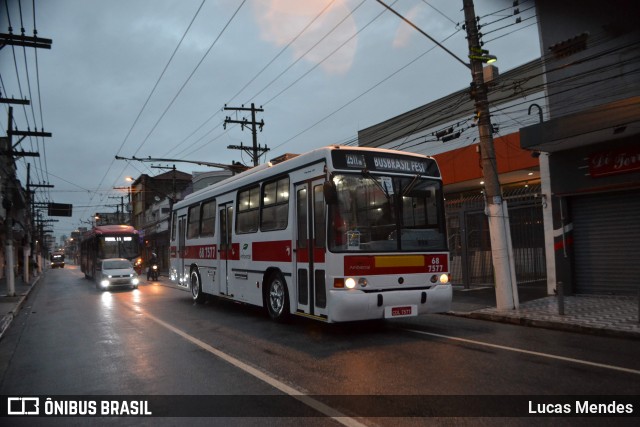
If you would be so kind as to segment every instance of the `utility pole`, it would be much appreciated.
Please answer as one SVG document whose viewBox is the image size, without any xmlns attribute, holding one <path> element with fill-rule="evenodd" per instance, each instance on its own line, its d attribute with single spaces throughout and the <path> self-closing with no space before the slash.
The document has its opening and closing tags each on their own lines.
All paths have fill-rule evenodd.
<svg viewBox="0 0 640 427">
<path fill-rule="evenodd" d="M 125 211 L 124 204 L 124 196 L 110 196 L 107 198 L 112 199 L 120 199 L 120 203 L 119 205 L 115 205 L 116 209 L 117 217 L 118 221 L 121 225 L 125 223 L 124 218 L 124 209 Z M 111 206 L 115 206 L 113 205 L 108 205 Z M 116 189 L 115 186 L 114 189 Z"/>
<path fill-rule="evenodd" d="M 39 153 L 28 153 L 23 150 L 19 152 L 13 151 L 25 136 L 33 136 L 50 137 L 51 133 L 39 132 L 21 132 L 13 129 L 13 109 L 9 106 L 9 122 L 7 128 L 7 151 L 0 154 L 7 156 L 7 163 L 8 167 L 6 179 L 7 184 L 4 190 L 3 205 L 6 211 L 5 225 L 6 251 L 5 255 L 7 286 L 7 294 L 10 296 L 15 296 L 14 258 L 13 247 L 13 219 L 11 218 L 12 196 L 12 190 L 11 186 L 16 183 L 14 163 L 14 156 L 39 156 Z M 26 36 L 23 27 L 21 35 L 14 35 L 10 26 L 9 33 L 0 33 L 0 49 L 8 45 L 13 46 L 18 46 L 51 49 L 52 41 L 53 40 L 37 37 L 37 31 L 34 27 L 33 33 L 33 37 Z M 30 101 L 11 98 L 7 98 L 0 96 L 0 103 L 4 103 L 29 105 Z M 22 137 L 14 146 L 12 140 L 13 135 Z"/>
<path fill-rule="evenodd" d="M 13 128 L 13 107 L 8 107 L 8 113 L 7 136 L 6 150 L 0 151 L 0 155 L 7 157 L 7 170 L 6 181 L 4 190 L 3 205 L 6 213 L 5 222 L 5 270 L 8 296 L 15 296 L 15 278 L 14 265 L 15 267 L 13 240 L 13 220 L 11 210 L 13 206 L 13 198 L 12 194 L 17 181 L 15 175 L 15 164 L 14 157 L 26 156 L 39 157 L 39 153 L 25 152 L 24 150 L 18 151 L 14 150 L 26 136 L 51 136 L 50 133 L 31 131 L 19 131 Z M 14 135 L 23 137 L 14 145 L 12 139 Z"/>
<path fill-rule="evenodd" d="M 240 124 L 243 131 L 245 126 L 246 126 L 251 128 L 253 141 L 252 155 L 253 167 L 258 166 L 259 162 L 259 155 L 269 150 L 267 147 L 259 147 L 257 141 L 257 134 L 256 127 L 259 127 L 261 132 L 264 125 L 264 119 L 257 123 L 256 118 L 256 112 L 264 112 L 262 108 L 256 108 L 253 102 L 250 108 L 243 107 L 244 105 L 240 107 L 227 107 L 225 103 L 224 110 L 245 111 L 251 111 L 251 122 L 244 118 L 241 120 L 232 120 L 231 117 L 227 116 L 224 121 L 223 128 L 226 129 L 226 123 L 233 123 Z M 242 146 L 229 146 L 228 149 L 239 149 L 245 151 L 248 149 L 241 145 Z"/>
<path fill-rule="evenodd" d="M 493 141 L 487 92 L 487 87 L 484 82 L 483 71 L 483 61 L 489 58 L 488 53 L 482 49 L 479 38 L 473 0 L 463 0 L 464 12 L 468 43 L 472 77 L 472 93 L 474 97 L 478 122 L 481 156 L 481 162 L 485 184 L 485 199 L 490 231 L 493 264 L 496 283 L 496 304 L 498 309 L 513 309 L 519 306 L 508 214 L 507 203 L 503 199 L 498 176 L 496 159 Z"/>
<path fill-rule="evenodd" d="M 31 184 L 30 163 L 27 163 L 27 205 L 29 208 L 29 216 L 30 222 L 34 227 L 35 223 L 35 199 L 34 201 L 35 190 L 30 190 L 33 188 L 54 188 L 54 185 L 48 184 Z M 29 251 L 29 255 L 35 261 L 37 256 L 36 249 L 37 232 L 32 227 L 31 232 L 31 239 Z M 29 263 L 26 255 L 25 257 L 24 264 L 25 265 L 24 272 L 24 281 L 29 282 L 29 269 L 28 267 Z"/>
<path fill-rule="evenodd" d="M 513 309 L 519 306 L 509 222 L 507 204 L 502 198 L 502 194 L 498 177 L 495 152 L 493 142 L 487 91 L 483 75 L 483 63 L 490 63 L 496 60 L 495 56 L 489 55 L 488 51 L 482 49 L 475 14 L 473 0 L 463 0 L 465 20 L 469 50 L 470 65 L 465 62 L 426 33 L 420 29 L 381 0 L 376 1 L 398 16 L 445 51 L 459 62 L 472 71 L 471 94 L 475 104 L 478 121 L 481 155 L 481 162 L 485 184 L 485 199 L 486 207 L 485 211 L 488 217 L 491 240 L 492 256 L 496 286 L 496 304 L 498 309 Z"/>
<path fill-rule="evenodd" d="M 122 221 L 121 219 L 121 224 L 125 224 L 125 222 L 126 222 L 131 225 L 131 213 L 132 209 L 131 200 L 131 187 L 113 187 L 114 190 L 126 190 L 128 193 L 128 206 L 126 210 L 129 212 L 129 217 L 128 221 L 125 221 L 125 220 L 127 216 L 125 212 L 124 201 L 124 196 L 118 196 L 121 200 L 121 205 L 123 216 Z M 118 197 L 113 196 L 116 198 Z"/>
</svg>

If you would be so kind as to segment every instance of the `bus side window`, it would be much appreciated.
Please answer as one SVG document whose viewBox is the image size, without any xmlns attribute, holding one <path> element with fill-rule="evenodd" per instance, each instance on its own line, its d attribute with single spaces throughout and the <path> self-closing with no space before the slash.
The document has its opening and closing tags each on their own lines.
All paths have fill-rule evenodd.
<svg viewBox="0 0 640 427">
<path fill-rule="evenodd" d="M 199 235 L 200 229 L 199 231 L 200 219 L 200 205 L 197 205 L 189 207 L 188 212 L 187 237 L 188 238 L 197 238 Z"/>
<path fill-rule="evenodd" d="M 205 202 L 202 204 L 201 217 L 201 236 L 214 236 L 215 227 L 216 205 L 215 199 L 211 201 Z"/>
<path fill-rule="evenodd" d="M 266 231 L 286 229 L 288 224 L 289 190 L 289 178 L 287 177 L 274 182 L 265 184 L 263 188 L 262 200 L 261 223 L 260 227 L 262 231 Z"/>
<path fill-rule="evenodd" d="M 259 219 L 259 186 L 255 186 L 238 193 L 238 203 L 236 223 L 236 232 L 239 234 L 257 232 Z"/>
</svg>

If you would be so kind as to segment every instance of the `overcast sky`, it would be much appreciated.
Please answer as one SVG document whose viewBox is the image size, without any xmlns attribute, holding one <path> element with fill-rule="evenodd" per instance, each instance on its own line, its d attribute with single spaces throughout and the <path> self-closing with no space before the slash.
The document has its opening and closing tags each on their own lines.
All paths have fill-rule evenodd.
<svg viewBox="0 0 640 427">
<path fill-rule="evenodd" d="M 41 152 L 40 158 L 20 158 L 18 178 L 26 186 L 26 161 L 31 162 L 32 183 L 52 183 L 55 188 L 37 190 L 37 202 L 73 203 L 73 218 L 57 217 L 53 227 L 57 238 L 87 224 L 95 212 L 112 212 L 126 191 L 112 189 L 128 185 L 124 177 L 164 173 L 149 166 L 169 166 L 173 164 L 117 161 L 114 156 L 156 157 L 226 163 L 236 161 L 251 164 L 250 157 L 226 146 L 252 143 L 251 132 L 236 125 L 221 126 L 227 114 L 236 120 L 251 116 L 222 110 L 225 104 L 233 108 L 254 103 L 265 110 L 257 116 L 265 125 L 257 140 L 271 149 L 261 162 L 288 152 L 299 153 L 322 146 L 353 141 L 358 131 L 469 86 L 470 70 L 374 0 L 67 0 L 35 0 L 35 27 L 39 37 L 53 39 L 51 50 L 5 46 L 0 51 L 0 69 L 2 96 L 32 99 L 32 107 L 14 106 L 15 125 L 20 130 L 37 127 L 53 134 L 53 138 L 24 139 L 18 149 Z M 475 0 L 476 14 L 482 18 L 485 48 L 498 57 L 501 73 L 541 56 L 532 0 L 520 0 L 523 23 L 516 24 L 511 0 Z M 465 62 L 468 51 L 463 22 L 462 0 L 389 0 L 385 1 Z M 16 35 L 24 25 L 26 35 L 33 36 L 34 23 L 33 0 L 1 0 L 0 33 L 8 33 L 9 21 Z M 177 168 L 188 173 L 215 169 L 175 162 Z M 6 135 L 8 105 L 3 104 L 0 131 Z"/>
</svg>

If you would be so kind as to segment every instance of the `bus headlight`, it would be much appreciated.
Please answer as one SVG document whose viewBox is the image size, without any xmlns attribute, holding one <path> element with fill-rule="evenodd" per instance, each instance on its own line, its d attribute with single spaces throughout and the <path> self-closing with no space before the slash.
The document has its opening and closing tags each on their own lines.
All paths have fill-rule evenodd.
<svg viewBox="0 0 640 427">
<path fill-rule="evenodd" d="M 440 284 L 446 284 L 449 282 L 449 278 L 448 274 L 444 273 L 446 274 L 436 275 L 432 275 L 430 279 L 431 283 L 435 283 L 440 282 Z"/>
<path fill-rule="evenodd" d="M 354 278 L 348 277 L 350 278 L 335 278 L 333 287 L 337 289 L 342 289 L 346 288 L 349 289 L 353 289 L 356 287 L 356 283 L 360 287 L 365 287 L 368 285 L 368 281 L 366 278 L 362 277 L 357 280 Z"/>
<path fill-rule="evenodd" d="M 356 284 L 356 282 L 354 278 L 348 277 L 350 278 L 345 279 L 345 284 L 346 288 L 351 289 L 355 288 Z"/>
</svg>

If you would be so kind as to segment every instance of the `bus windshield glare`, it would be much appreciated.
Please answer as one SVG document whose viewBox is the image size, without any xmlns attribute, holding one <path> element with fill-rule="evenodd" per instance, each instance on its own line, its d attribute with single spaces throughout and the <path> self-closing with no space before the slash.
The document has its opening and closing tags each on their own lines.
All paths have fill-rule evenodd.
<svg viewBox="0 0 640 427">
<path fill-rule="evenodd" d="M 419 176 L 409 177 L 362 174 L 337 175 L 333 177 L 337 192 L 337 202 L 330 206 L 330 232 L 328 236 L 329 249 L 334 252 L 354 252 L 439 251 L 447 249 L 443 207 L 441 193 L 441 183 L 435 180 L 423 178 Z"/>
<path fill-rule="evenodd" d="M 98 254 L 98 258 L 104 259 L 111 258 L 124 258 L 131 259 L 139 255 L 139 251 L 137 237 L 135 236 L 101 236 L 98 240 L 99 247 Z"/>
</svg>

